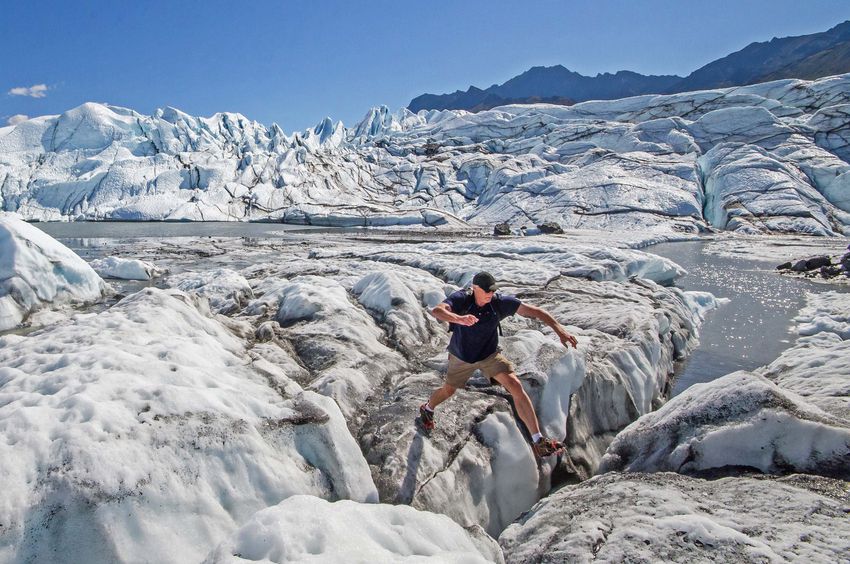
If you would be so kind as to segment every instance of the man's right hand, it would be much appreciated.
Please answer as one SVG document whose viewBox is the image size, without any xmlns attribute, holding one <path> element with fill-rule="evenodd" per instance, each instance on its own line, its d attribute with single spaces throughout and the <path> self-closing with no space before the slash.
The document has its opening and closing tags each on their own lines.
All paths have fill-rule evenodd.
<svg viewBox="0 0 850 564">
<path fill-rule="evenodd" d="M 477 316 L 470 314 L 461 316 L 457 316 L 456 320 L 453 321 L 453 323 L 464 326 L 470 326 L 475 324 L 478 320 Z"/>
</svg>

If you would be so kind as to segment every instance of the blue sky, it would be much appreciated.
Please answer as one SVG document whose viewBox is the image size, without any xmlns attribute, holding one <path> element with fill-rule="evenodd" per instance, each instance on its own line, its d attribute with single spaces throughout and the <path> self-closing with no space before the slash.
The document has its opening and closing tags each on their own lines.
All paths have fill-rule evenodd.
<svg viewBox="0 0 850 564">
<path fill-rule="evenodd" d="M 627 69 L 647 74 L 686 74 L 753 41 L 823 31 L 850 17 L 848 0 L 702 0 L 612 0 L 517 2 L 485 1 L 258 1 L 254 2 L 184 1 L 2 1 L 0 15 L 0 127 L 15 115 L 34 116 L 60 113 L 87 101 L 106 102 L 150 114 L 156 107 L 173 106 L 194 115 L 207 116 L 219 111 L 235 111 L 268 125 L 276 121 L 287 133 L 312 126 L 327 116 L 353 126 L 372 106 L 385 104 L 394 109 L 407 105 L 415 95 L 499 84 L 533 66 L 560 64 L 587 75 Z"/>
</svg>

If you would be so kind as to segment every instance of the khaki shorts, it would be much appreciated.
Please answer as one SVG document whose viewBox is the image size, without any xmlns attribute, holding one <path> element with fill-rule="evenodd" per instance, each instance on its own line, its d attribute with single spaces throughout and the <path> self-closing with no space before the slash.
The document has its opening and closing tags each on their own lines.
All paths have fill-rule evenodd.
<svg viewBox="0 0 850 564">
<path fill-rule="evenodd" d="M 501 353 L 497 352 L 476 363 L 467 363 L 449 353 L 448 366 L 445 380 L 447 384 L 455 388 L 462 388 L 470 378 L 475 370 L 479 370 L 492 381 L 495 376 L 501 373 L 510 373 L 514 371 L 512 363 Z"/>
</svg>

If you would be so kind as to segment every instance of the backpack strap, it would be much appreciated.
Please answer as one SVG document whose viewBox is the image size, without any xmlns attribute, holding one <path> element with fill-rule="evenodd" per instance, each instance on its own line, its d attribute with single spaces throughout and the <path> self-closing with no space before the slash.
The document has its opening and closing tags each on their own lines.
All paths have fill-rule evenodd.
<svg viewBox="0 0 850 564">
<path fill-rule="evenodd" d="M 503 332 L 501 324 L 501 318 L 498 312 L 493 305 L 492 299 L 489 303 L 490 307 L 497 319 L 498 333 L 500 337 L 503 336 Z M 501 297 L 497 293 L 493 298 Z"/>
</svg>

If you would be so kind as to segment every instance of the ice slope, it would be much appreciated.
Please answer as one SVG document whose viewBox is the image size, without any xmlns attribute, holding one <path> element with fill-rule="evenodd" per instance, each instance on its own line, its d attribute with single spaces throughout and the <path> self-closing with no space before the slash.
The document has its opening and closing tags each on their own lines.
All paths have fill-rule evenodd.
<svg viewBox="0 0 850 564">
<path fill-rule="evenodd" d="M 15 327 L 35 311 L 48 305 L 72 302 L 90 302 L 99 299 L 108 288 L 91 266 L 69 249 L 40 230 L 26 223 L 18 215 L 0 212 L 0 331 Z"/>
<path fill-rule="evenodd" d="M 693 232 L 710 227 L 747 232 L 789 232 L 825 235 L 850 233 L 850 111 L 850 74 L 810 81 L 787 80 L 736 88 L 582 103 L 571 107 L 540 105 L 505 106 L 474 114 L 461 111 L 390 112 L 386 107 L 374 108 L 352 129 L 326 119 L 311 130 L 287 136 L 277 126 L 265 127 L 236 113 L 197 119 L 170 107 L 147 117 L 128 109 L 89 103 L 60 115 L 37 118 L 0 129 L 0 207 L 34 219 L 142 219 L 235 220 L 268 219 L 317 225 L 489 225 L 506 220 L 517 228 L 554 220 L 565 227 L 614 229 L 659 228 Z"/>
<path fill-rule="evenodd" d="M 279 504 L 256 514 L 206 559 L 205 564 L 219 564 L 260 561 L 278 563 L 311 561 L 322 562 L 404 563 L 409 562 L 470 563 L 504 562 L 498 544 L 479 532 L 465 530 L 444 515 L 422 512 L 404 505 L 365 504 L 344 500 L 331 503 L 316 497 L 302 495 L 288 498 Z"/>
<path fill-rule="evenodd" d="M 794 475 L 778 479 L 730 478 L 703 480 L 670 473 L 608 473 L 574 486 L 561 489 L 536 506 L 502 534 L 499 540 L 508 563 L 566 562 L 843 562 L 850 551 L 850 523 L 846 516 L 849 500 L 845 482 L 816 476 Z"/>
</svg>

